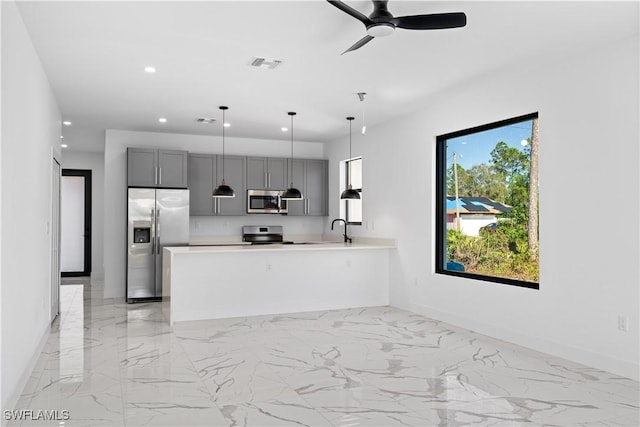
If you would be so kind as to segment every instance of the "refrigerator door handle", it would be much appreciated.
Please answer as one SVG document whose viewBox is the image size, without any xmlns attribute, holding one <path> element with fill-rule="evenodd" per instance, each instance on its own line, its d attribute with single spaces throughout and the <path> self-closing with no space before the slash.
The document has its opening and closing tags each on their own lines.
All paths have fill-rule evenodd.
<svg viewBox="0 0 640 427">
<path fill-rule="evenodd" d="M 151 254 L 152 256 L 155 252 L 155 237 L 154 239 L 155 231 L 155 209 L 152 208 L 150 212 L 151 220 L 151 236 L 150 240 L 151 246 Z"/>
<path fill-rule="evenodd" d="M 160 214 L 161 210 L 159 209 L 155 209 L 156 215 L 155 219 L 156 229 L 156 233 L 155 231 L 156 239 L 156 247 L 157 253 L 159 256 L 161 252 L 160 245 Z"/>
</svg>

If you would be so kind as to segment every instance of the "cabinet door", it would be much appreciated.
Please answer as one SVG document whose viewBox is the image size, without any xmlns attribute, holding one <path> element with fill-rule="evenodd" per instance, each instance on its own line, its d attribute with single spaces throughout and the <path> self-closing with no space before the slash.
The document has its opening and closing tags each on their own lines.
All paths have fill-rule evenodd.
<svg viewBox="0 0 640 427">
<path fill-rule="evenodd" d="M 247 157 L 247 177 L 246 181 L 247 189 L 267 189 L 267 158 L 263 157 Z"/>
<path fill-rule="evenodd" d="M 188 188 L 190 191 L 190 216 L 197 216 L 214 215 L 214 201 L 212 197 L 212 193 L 215 186 L 216 168 L 216 156 L 203 154 L 188 154 Z"/>
<path fill-rule="evenodd" d="M 235 198 L 222 198 L 218 199 L 217 215 L 246 215 L 246 184 L 245 180 L 246 174 L 246 157 L 240 156 L 224 156 L 224 176 L 226 183 L 235 191 Z M 216 186 L 220 184 L 222 179 L 223 161 L 222 155 L 217 157 L 217 175 Z"/>
<path fill-rule="evenodd" d="M 283 158 L 268 158 L 267 166 L 268 178 L 268 189 L 277 190 L 285 190 L 289 184 L 286 180 L 287 176 L 286 170 L 287 164 L 287 159 Z"/>
<path fill-rule="evenodd" d="M 305 168 L 306 188 L 306 194 L 304 195 L 306 200 L 306 214 L 316 216 L 328 216 L 328 161 L 324 160 L 306 160 Z"/>
<path fill-rule="evenodd" d="M 303 194 L 303 200 L 287 200 L 288 214 L 290 216 L 301 216 L 306 214 L 306 200 L 307 196 L 305 188 L 305 160 L 295 159 L 291 162 L 290 158 L 287 162 L 287 166 L 288 176 L 286 188 L 289 188 L 290 183 L 293 182 L 294 187 L 298 188 Z"/>
<path fill-rule="evenodd" d="M 141 187 L 155 187 L 157 184 L 157 167 L 158 161 L 157 159 L 158 153 L 157 149 L 127 148 L 127 182 L 128 186 Z"/>
<path fill-rule="evenodd" d="M 163 188 L 187 188 L 188 175 L 187 171 L 188 167 L 187 155 L 187 151 L 167 150 L 158 150 L 158 187 Z"/>
</svg>

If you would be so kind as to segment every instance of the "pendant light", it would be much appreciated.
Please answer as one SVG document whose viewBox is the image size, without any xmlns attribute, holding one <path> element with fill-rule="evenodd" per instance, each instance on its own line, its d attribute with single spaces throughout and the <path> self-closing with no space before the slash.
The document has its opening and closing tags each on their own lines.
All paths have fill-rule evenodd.
<svg viewBox="0 0 640 427">
<path fill-rule="evenodd" d="M 351 166 L 348 169 L 348 187 L 341 195 L 340 199 L 360 199 L 360 196 L 359 192 L 353 189 L 352 186 L 350 176 L 351 178 Z M 354 119 L 354 117 L 348 117 L 346 118 L 349 122 L 350 131 L 349 138 L 350 136 L 349 143 L 349 158 L 351 161 L 352 155 L 351 157 L 351 152 L 352 126 L 352 122 Z"/>
<path fill-rule="evenodd" d="M 364 107 L 363 106 L 362 113 L 362 126 L 361 131 L 362 135 L 365 135 L 366 132 L 365 115 Z M 357 94 L 359 98 L 360 102 L 363 102 L 365 98 L 366 93 L 364 92 L 359 92 Z"/>
<path fill-rule="evenodd" d="M 222 154 L 222 179 L 221 184 L 214 189 L 212 197 L 215 198 L 234 198 L 235 194 L 234 190 L 226 184 L 224 177 L 225 159 L 225 112 L 229 108 L 226 106 L 220 106 L 219 109 L 222 110 L 223 120 L 222 125 L 222 141 L 223 145 Z"/>
<path fill-rule="evenodd" d="M 286 200 L 302 200 L 303 196 L 300 190 L 299 190 L 293 186 L 293 117 L 297 114 L 294 112 L 288 112 L 288 114 L 291 118 L 291 124 L 290 128 L 291 132 L 291 144 L 290 177 L 290 185 L 288 189 L 282 194 L 281 199 Z"/>
</svg>

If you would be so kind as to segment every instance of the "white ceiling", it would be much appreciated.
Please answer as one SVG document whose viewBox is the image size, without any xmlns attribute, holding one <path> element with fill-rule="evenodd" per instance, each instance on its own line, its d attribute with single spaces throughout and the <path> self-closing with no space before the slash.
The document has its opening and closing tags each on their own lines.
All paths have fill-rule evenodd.
<svg viewBox="0 0 640 427">
<path fill-rule="evenodd" d="M 445 12 L 466 12 L 468 24 L 465 28 L 433 31 L 397 30 L 392 36 L 374 40 L 361 49 L 341 56 L 342 52 L 365 35 L 364 25 L 324 1 L 236 1 L 116 2 L 70 1 L 19 2 L 19 9 L 51 83 L 64 119 L 74 123 L 62 130 L 71 149 L 102 151 L 101 131 L 111 129 L 215 135 L 221 134 L 219 105 L 228 105 L 229 136 L 288 140 L 290 136 L 279 129 L 289 124 L 288 110 L 298 112 L 294 125 L 296 140 L 327 142 L 348 133 L 347 114 L 360 118 L 364 109 L 368 124 L 379 123 L 423 107 L 438 92 L 503 68 L 553 60 L 638 33 L 638 2 L 579 2 L 389 1 L 389 9 L 395 16 Z M 275 70 L 256 69 L 248 65 L 256 55 L 285 61 Z M 368 16 L 372 8 L 370 1 L 345 1 Z M 216 125 L 198 124 L 195 119 L 202 116 L 218 118 Z M 142 70 L 149 64 L 158 70 L 152 76 Z M 365 102 L 359 102 L 356 92 L 367 92 Z M 158 117 L 167 117 L 168 123 L 158 123 Z"/>
</svg>

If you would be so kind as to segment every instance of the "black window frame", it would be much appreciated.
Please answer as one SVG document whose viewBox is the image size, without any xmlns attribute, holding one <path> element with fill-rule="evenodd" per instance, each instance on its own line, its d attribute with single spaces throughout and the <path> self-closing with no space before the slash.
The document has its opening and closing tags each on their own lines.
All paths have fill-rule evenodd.
<svg viewBox="0 0 640 427">
<path fill-rule="evenodd" d="M 446 210 L 447 184 L 447 149 L 446 144 L 447 140 L 506 126 L 529 120 L 537 119 L 540 115 L 536 112 L 499 121 L 441 135 L 436 137 L 436 239 L 435 258 L 436 266 L 435 270 L 436 274 L 440 274 L 465 278 L 532 289 L 539 290 L 539 282 L 532 282 L 510 278 L 485 275 L 463 271 L 454 271 L 445 269 L 446 257 L 446 241 L 447 237 L 446 228 Z"/>
<path fill-rule="evenodd" d="M 348 188 L 349 182 L 349 174 L 350 162 L 357 160 L 362 161 L 362 157 L 355 157 L 345 161 L 345 178 L 346 176 L 345 185 L 345 189 Z M 348 225 L 356 225 L 361 226 L 363 221 L 349 221 L 349 200 L 345 198 L 345 219 Z M 352 188 L 360 194 L 362 194 L 362 188 Z"/>
</svg>

